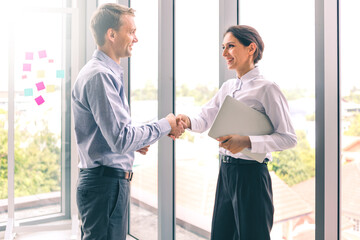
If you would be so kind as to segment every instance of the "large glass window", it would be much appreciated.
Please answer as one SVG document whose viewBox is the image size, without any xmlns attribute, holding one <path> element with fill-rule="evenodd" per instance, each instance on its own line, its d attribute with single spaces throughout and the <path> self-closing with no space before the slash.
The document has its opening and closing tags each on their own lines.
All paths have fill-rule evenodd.
<svg viewBox="0 0 360 240">
<path fill-rule="evenodd" d="M 214 96 L 218 89 L 219 83 L 219 1 L 196 0 L 198 1 L 175 1 L 175 72 L 176 94 L 176 114 L 182 113 L 190 116 L 199 113 L 201 107 Z M 188 131 L 176 142 L 176 168 L 175 173 L 176 181 L 175 185 L 176 207 L 176 239 L 209 239 L 216 184 L 219 166 L 217 141 L 207 136 L 207 133 L 199 134 Z"/>
<path fill-rule="evenodd" d="M 340 181 L 341 187 L 341 209 L 341 240 L 360 239 L 360 209 L 359 205 L 360 199 L 360 194 L 359 190 L 360 182 L 360 80 L 358 72 L 358 63 L 357 59 L 360 54 L 360 46 L 356 43 L 360 41 L 360 17 L 357 10 L 360 8 L 360 2 L 355 0 L 350 0 L 346 1 L 340 1 L 340 87 L 341 93 L 340 97 L 341 131 L 341 148 L 340 161 L 341 177 Z"/>
<path fill-rule="evenodd" d="M 8 198 L 7 184 L 8 172 L 8 165 L 12 159 L 7 159 L 7 128 L 10 124 L 14 124 L 14 140 L 9 142 L 9 146 L 14 149 L 14 180 L 13 185 L 15 201 L 15 208 L 14 221 L 23 221 L 45 216 L 60 217 L 70 214 L 70 167 L 70 89 L 71 73 L 70 69 L 71 59 L 71 26 L 72 16 L 61 9 L 66 6 L 66 1 L 57 1 L 32 1 L 32 10 L 9 7 L 7 17 L 11 21 L 5 21 L 12 30 L 12 34 L 5 34 L 1 41 L 9 51 L 11 62 L 7 61 L 8 51 L 6 51 L 1 63 L 0 112 L 0 127 L 1 131 L 0 152 L 1 165 L 0 172 L 0 222 L 7 220 Z M 7 118 L 9 94 L 8 86 L 9 76 L 14 84 L 14 123 L 9 123 Z M 19 5 L 28 6 L 26 1 L 20 1 Z M 52 7 L 52 12 L 39 7 Z M 8 69 L 13 69 L 12 73 L 8 73 Z M 13 43 L 8 46 L 8 42 Z"/>
<path fill-rule="evenodd" d="M 62 124 L 62 118 L 64 103 L 62 94 L 65 90 L 65 41 L 63 33 L 66 22 L 66 17 L 60 14 L 29 13 L 23 16 L 29 20 L 18 22 L 14 29 L 23 28 L 21 35 L 26 37 L 17 37 L 15 32 L 15 58 L 14 68 L 15 90 L 15 194 L 16 211 L 15 220 L 27 217 L 32 217 L 46 213 L 55 213 L 61 211 L 62 138 L 64 131 Z M 19 202 L 35 201 L 31 199 L 36 199 L 42 211 L 32 211 L 24 214 L 22 210 L 27 208 L 22 206 Z M 45 34 L 42 28 L 50 29 Z M 43 25 L 43 28 L 34 27 Z"/>
<path fill-rule="evenodd" d="M 315 116 L 315 37 L 314 0 L 306 1 L 297 0 L 293 1 L 281 0 L 268 1 L 264 0 L 240 0 L 239 23 L 255 27 L 263 39 L 265 46 L 263 58 L 258 65 L 265 78 L 278 84 L 288 100 L 292 119 L 298 139 L 298 145 L 292 149 L 273 153 L 273 161 L 268 165 L 272 179 L 275 212 L 273 229 L 271 234 L 273 239 L 304 239 L 308 240 L 315 239 Z"/>
<path fill-rule="evenodd" d="M 7 194 L 8 190 L 7 171 L 7 159 L 8 151 L 7 153 L 8 125 L 8 113 L 7 115 L 8 109 L 8 51 L 3 51 L 4 55 L 0 59 L 0 123 L 0 181 L 0 226 L 5 225 L 7 218 Z M 3 14 L 0 14 L 0 28 L 3 29 L 3 33 L 8 33 L 7 15 Z M 6 48 L 3 49 L 8 50 L 8 39 L 4 37 L 0 37 L 0 45 Z"/>
<path fill-rule="evenodd" d="M 158 95 L 157 93 L 158 85 L 158 6 L 157 1 L 135 0 L 131 2 L 131 7 L 135 9 L 135 22 L 137 29 L 136 34 L 139 41 L 133 45 L 133 54 L 130 60 L 130 103 L 132 119 L 133 124 L 139 125 L 149 123 L 157 120 L 158 116 Z M 130 224 L 130 234 L 139 239 L 157 240 L 157 231 L 158 186 L 157 182 L 158 170 L 158 143 L 151 145 L 147 154 L 143 155 L 135 152 L 135 159 L 133 167 L 134 176 L 131 185 Z"/>
</svg>

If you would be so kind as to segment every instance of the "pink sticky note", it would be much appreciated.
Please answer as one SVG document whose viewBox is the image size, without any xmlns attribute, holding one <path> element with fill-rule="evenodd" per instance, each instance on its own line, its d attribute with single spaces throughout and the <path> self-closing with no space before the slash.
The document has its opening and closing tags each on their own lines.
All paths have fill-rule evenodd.
<svg viewBox="0 0 360 240">
<path fill-rule="evenodd" d="M 45 101 L 42 96 L 38 96 L 40 97 L 35 98 L 36 103 L 39 105 L 43 104 Z"/>
<path fill-rule="evenodd" d="M 23 71 L 31 71 L 31 64 L 23 64 Z"/>
<path fill-rule="evenodd" d="M 25 55 L 25 59 L 28 60 L 33 60 L 33 52 L 26 52 Z"/>
<path fill-rule="evenodd" d="M 48 62 L 50 63 L 54 63 L 54 60 L 53 59 L 49 59 Z"/>
<path fill-rule="evenodd" d="M 38 82 L 40 83 L 36 83 L 37 90 L 39 91 L 45 89 L 45 86 L 43 82 Z"/>
<path fill-rule="evenodd" d="M 22 79 L 26 79 L 27 77 L 27 75 L 22 75 Z"/>
<path fill-rule="evenodd" d="M 40 51 L 37 53 L 39 54 L 39 58 L 46 58 L 47 56 L 46 51 L 44 50 Z"/>
</svg>

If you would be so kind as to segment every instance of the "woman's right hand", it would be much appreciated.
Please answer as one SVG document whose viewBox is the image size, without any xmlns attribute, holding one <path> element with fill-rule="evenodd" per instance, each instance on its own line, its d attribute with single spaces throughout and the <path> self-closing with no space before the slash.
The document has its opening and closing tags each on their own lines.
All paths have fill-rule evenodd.
<svg viewBox="0 0 360 240">
<path fill-rule="evenodd" d="M 178 119 L 183 121 L 184 123 L 185 121 L 186 127 L 187 128 L 191 129 L 191 122 L 188 116 L 184 114 L 178 114 L 176 117 L 177 121 Z"/>
<path fill-rule="evenodd" d="M 243 149 L 247 148 L 251 148 L 251 142 L 249 136 L 231 135 L 227 135 L 229 136 L 225 136 L 217 138 L 217 139 L 219 142 L 219 146 L 228 150 L 233 154 L 235 154 L 242 151 Z"/>
</svg>

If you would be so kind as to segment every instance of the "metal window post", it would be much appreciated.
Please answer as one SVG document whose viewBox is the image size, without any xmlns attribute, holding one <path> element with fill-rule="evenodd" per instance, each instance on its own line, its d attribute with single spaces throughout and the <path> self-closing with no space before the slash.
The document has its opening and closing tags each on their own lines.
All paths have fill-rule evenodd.
<svg viewBox="0 0 360 240">
<path fill-rule="evenodd" d="M 175 100 L 174 59 L 174 0 L 159 0 L 159 28 L 158 46 L 159 51 L 158 70 L 159 77 L 158 84 L 158 99 L 159 119 L 165 116 L 169 113 L 174 113 Z M 165 240 L 175 239 L 175 165 L 174 142 L 169 138 L 165 137 L 159 141 L 158 170 L 158 227 L 158 239 Z"/>
<path fill-rule="evenodd" d="M 315 46 L 316 54 L 315 58 L 316 68 L 316 216 L 316 239 L 321 240 L 331 240 L 340 239 L 340 229 L 339 178 L 339 113 L 339 85 L 338 26 L 338 0 L 315 0 Z"/>
</svg>

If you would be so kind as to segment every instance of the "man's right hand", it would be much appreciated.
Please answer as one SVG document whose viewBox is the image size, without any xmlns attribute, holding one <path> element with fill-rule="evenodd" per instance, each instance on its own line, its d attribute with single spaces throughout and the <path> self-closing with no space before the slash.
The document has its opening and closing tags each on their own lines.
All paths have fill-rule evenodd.
<svg viewBox="0 0 360 240">
<path fill-rule="evenodd" d="M 173 138 L 179 138 L 185 131 L 186 125 L 187 124 L 180 119 L 178 119 L 173 115 L 175 114 L 170 113 L 170 114 L 166 116 L 166 118 L 168 121 L 171 127 L 171 132 L 170 130 L 169 136 Z"/>
</svg>

